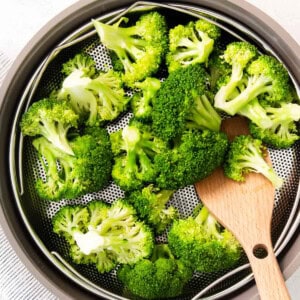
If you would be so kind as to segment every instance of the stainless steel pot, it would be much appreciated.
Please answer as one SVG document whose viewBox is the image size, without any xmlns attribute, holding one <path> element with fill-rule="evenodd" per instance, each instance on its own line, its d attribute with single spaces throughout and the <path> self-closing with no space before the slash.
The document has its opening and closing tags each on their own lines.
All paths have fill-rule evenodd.
<svg viewBox="0 0 300 300">
<path fill-rule="evenodd" d="M 3 84 L 0 94 L 1 109 L 0 114 L 0 134 L 2 142 L 0 146 L 0 192 L 1 208 L 0 213 L 1 223 L 14 248 L 22 260 L 41 282 L 62 299 L 93 299 L 97 297 L 108 299 L 126 299 L 122 294 L 122 290 L 113 273 L 108 275 L 100 275 L 88 269 L 70 265 L 61 254 L 64 250 L 64 245 L 52 235 L 48 219 L 64 203 L 52 204 L 39 201 L 32 188 L 35 176 L 40 172 L 36 164 L 35 155 L 30 146 L 21 136 L 18 127 L 19 118 L 29 104 L 54 87 L 57 82 L 55 72 L 62 61 L 80 49 L 91 51 L 98 59 L 99 66 L 105 62 L 90 20 L 95 17 L 109 22 L 130 10 L 134 11 L 155 6 L 163 10 L 171 18 L 184 18 L 188 15 L 212 19 L 230 35 L 253 42 L 264 51 L 274 55 L 284 63 L 290 73 L 299 94 L 300 76 L 299 46 L 281 27 L 260 11 L 243 1 L 221 1 L 201 0 L 195 1 L 155 2 L 113 1 L 109 0 L 97 1 L 80 1 L 63 12 L 47 24 L 33 39 L 17 58 Z M 300 144 L 287 151 L 270 151 L 272 160 L 279 173 L 286 178 L 287 185 L 276 194 L 272 233 L 276 253 L 281 262 L 287 259 L 299 244 L 299 187 L 300 171 L 297 167 L 300 159 Z M 198 299 L 204 295 L 212 299 L 226 297 L 249 297 L 257 292 L 249 286 L 254 282 L 246 257 L 239 267 L 228 273 L 196 276 L 180 299 Z M 179 202 L 184 198 L 189 198 L 191 205 L 198 201 L 191 186 L 177 193 L 173 201 Z M 97 195 L 110 201 L 120 194 L 118 190 L 112 187 Z M 85 202 L 90 201 L 90 195 L 79 200 Z M 190 211 L 187 205 L 182 213 Z"/>
</svg>

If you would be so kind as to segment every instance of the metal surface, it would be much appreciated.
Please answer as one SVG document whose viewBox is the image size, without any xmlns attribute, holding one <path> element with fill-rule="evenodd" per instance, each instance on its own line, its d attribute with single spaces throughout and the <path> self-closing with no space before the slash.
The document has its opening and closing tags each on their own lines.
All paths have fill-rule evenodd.
<svg viewBox="0 0 300 300">
<path fill-rule="evenodd" d="M 18 123 L 21 115 L 31 103 L 46 96 L 54 89 L 59 87 L 61 77 L 59 76 L 61 64 L 74 55 L 77 51 L 84 50 L 95 58 L 98 69 L 104 69 L 110 63 L 108 55 L 104 47 L 99 43 L 99 39 L 89 21 L 68 36 L 53 48 L 50 53 L 36 69 L 36 71 L 28 81 L 17 108 L 12 128 L 10 143 L 10 157 L 9 164 L 12 186 L 18 209 L 27 229 L 37 245 L 50 261 L 75 283 L 94 294 L 111 299 L 126 299 L 122 294 L 122 287 L 116 278 L 115 271 L 102 275 L 92 268 L 87 266 L 75 265 L 67 259 L 67 244 L 52 232 L 51 218 L 62 205 L 76 203 L 86 204 L 93 199 L 103 199 L 109 202 L 123 196 L 123 192 L 113 183 L 106 189 L 97 193 L 89 194 L 71 201 L 49 202 L 39 199 L 35 192 L 34 183 L 37 178 L 44 175 L 38 160 L 37 155 L 28 138 L 23 139 L 19 132 Z M 299 208 L 299 188 L 300 170 L 297 166 L 300 160 L 300 145 L 298 144 L 287 150 L 278 150 L 270 149 L 270 156 L 275 169 L 285 180 L 284 186 L 276 192 L 274 214 L 272 226 L 272 236 L 277 256 L 283 251 L 299 224 L 299 216 L 296 212 Z M 168 18 L 173 19 L 175 14 L 179 21 L 185 22 L 190 17 L 202 17 L 214 20 L 227 34 L 227 38 L 233 38 L 246 39 L 256 44 L 262 52 L 267 52 L 279 57 L 266 42 L 240 23 L 209 9 L 201 9 L 195 6 L 174 4 L 162 4 L 147 2 L 137 2 L 131 7 L 114 11 L 101 17 L 102 21 L 113 21 L 129 11 L 138 11 L 145 8 L 159 7 Z M 178 299 L 197 299 L 205 295 L 209 299 L 223 297 L 243 286 L 253 278 L 245 255 L 239 267 L 229 272 L 208 274 L 196 273 L 184 292 Z M 188 216 L 199 201 L 192 185 L 175 193 L 171 203 L 178 208 L 182 216 Z M 131 115 L 127 115 L 110 125 L 107 129 L 111 132 L 124 127 Z M 296 89 L 300 91 L 297 82 L 291 73 Z M 164 241 L 166 237 L 162 235 L 159 241 Z"/>
</svg>

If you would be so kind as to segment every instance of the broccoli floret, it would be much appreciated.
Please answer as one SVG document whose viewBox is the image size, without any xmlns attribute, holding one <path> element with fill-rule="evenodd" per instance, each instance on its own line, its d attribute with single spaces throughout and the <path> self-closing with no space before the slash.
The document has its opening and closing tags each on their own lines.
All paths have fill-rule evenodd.
<svg viewBox="0 0 300 300">
<path fill-rule="evenodd" d="M 225 74 L 219 79 L 217 84 L 219 88 L 215 96 L 215 101 L 214 106 L 219 109 L 224 111 L 231 115 L 233 115 L 237 113 L 239 109 L 249 102 L 251 102 L 247 99 L 240 100 L 238 101 L 236 100 L 239 95 L 235 95 L 239 86 L 244 80 L 244 76 L 246 69 L 247 65 L 259 54 L 255 46 L 247 42 L 233 42 L 228 44 L 224 52 L 223 57 L 224 61 L 231 66 L 231 70 L 230 74 Z"/>
<path fill-rule="evenodd" d="M 207 63 L 209 56 L 212 51 L 214 47 L 215 40 L 219 38 L 221 34 L 219 27 L 203 19 L 200 19 L 196 21 L 191 21 L 185 25 L 178 25 L 173 28 L 169 30 L 169 52 L 167 53 L 166 60 L 168 67 L 169 73 L 181 67 L 185 67 L 191 64 L 200 63 Z"/>
<path fill-rule="evenodd" d="M 175 190 L 193 184 L 209 175 L 219 166 L 223 163 L 227 149 L 228 143 L 227 136 L 221 132 L 215 132 L 207 130 L 200 131 L 192 130 L 186 130 L 179 140 L 174 142 L 174 147 L 156 155 L 155 160 L 156 169 L 158 170 L 158 175 L 156 179 L 157 186 L 163 189 L 171 189 Z"/>
<path fill-rule="evenodd" d="M 169 225 L 178 217 L 178 213 L 177 209 L 173 206 L 167 207 L 167 203 L 171 198 L 174 192 L 173 190 L 162 190 L 153 186 L 154 185 L 149 185 L 141 190 L 137 190 L 132 192 L 128 194 L 126 199 L 135 207 L 140 218 L 144 220 L 155 229 L 156 233 L 159 234 L 163 232 L 167 227 Z"/>
<path fill-rule="evenodd" d="M 93 200 L 87 204 L 87 209 L 89 213 L 89 225 L 96 227 L 102 223 L 107 217 L 108 211 L 110 209 L 110 205 L 107 203 L 103 201 L 95 200 Z"/>
<path fill-rule="evenodd" d="M 266 113 L 271 121 L 271 126 L 265 128 L 251 121 L 249 127 L 252 135 L 256 138 L 261 140 L 265 143 L 276 148 L 286 148 L 290 147 L 300 138 L 296 122 L 300 121 L 300 105 L 296 103 L 280 102 L 273 106 L 269 105 L 265 105 L 264 109 Z"/>
<path fill-rule="evenodd" d="M 144 81 L 140 82 L 136 82 L 134 86 L 136 88 L 140 90 L 132 96 L 131 105 L 132 111 L 135 117 L 136 118 L 140 120 L 148 121 L 151 119 L 152 107 L 152 101 L 156 93 L 159 89 L 161 85 L 161 83 L 159 79 L 151 77 L 147 77 Z"/>
<path fill-rule="evenodd" d="M 209 212 L 205 206 L 195 207 L 194 215 L 184 219 L 175 220 L 168 234 L 168 240 L 169 246 L 174 256 L 180 259 L 187 265 L 200 272 L 215 272 L 224 270 L 233 267 L 239 261 L 242 252 L 240 244 L 228 230 L 223 228 Z"/>
<path fill-rule="evenodd" d="M 121 199 L 115 201 L 112 205 L 105 204 L 100 200 L 94 201 L 86 206 L 64 206 L 56 213 L 52 220 L 53 227 L 53 231 L 66 239 L 70 247 L 70 255 L 75 263 L 94 264 L 100 273 L 108 272 L 114 268 L 118 263 L 125 264 L 133 264 L 144 258 L 149 256 L 152 252 L 154 243 L 153 239 L 153 235 L 149 227 L 142 222 L 138 221 L 134 208 L 126 202 Z"/>
<path fill-rule="evenodd" d="M 63 80 L 61 87 L 57 92 L 58 99 L 68 100 L 70 104 L 73 109 L 80 117 L 80 121 L 85 123 L 90 126 L 98 125 L 99 121 L 97 113 L 97 100 L 95 96 L 92 92 L 87 89 L 87 85 L 91 82 L 96 72 L 95 63 L 93 59 L 88 55 L 83 53 L 79 53 L 62 65 L 62 73 L 67 76 Z"/>
<path fill-rule="evenodd" d="M 95 75 L 96 71 L 95 61 L 92 58 L 92 57 L 85 53 L 79 53 L 74 56 L 74 57 L 70 59 L 62 65 L 62 69 L 61 71 L 64 75 L 68 76 L 77 72 L 80 74 L 76 75 L 79 77 L 77 78 L 84 77 L 92 77 Z"/>
<path fill-rule="evenodd" d="M 154 248 L 153 254 L 150 259 L 144 259 L 133 265 L 125 265 L 120 268 L 117 273 L 118 278 L 124 285 L 125 291 L 130 293 L 133 295 L 141 297 L 144 299 L 161 299 L 179 296 L 182 292 L 185 285 L 192 277 L 193 271 L 179 260 L 174 258 L 167 244 L 157 244 Z"/>
<path fill-rule="evenodd" d="M 141 81 L 157 72 L 167 49 L 168 39 L 166 21 L 163 15 L 155 11 L 142 14 L 138 21 L 134 25 L 127 27 L 121 27 L 121 23 L 126 23 L 130 20 L 125 17 L 121 18 L 118 22 L 112 25 L 105 24 L 99 21 L 94 20 L 93 23 L 103 45 L 115 53 L 123 65 L 124 71 L 122 78 L 123 82 L 128 86 L 132 86 L 137 81 Z"/>
<path fill-rule="evenodd" d="M 223 110 L 231 115 L 233 115 L 237 113 L 253 100 L 255 99 L 267 101 L 271 103 L 282 101 L 290 102 L 292 97 L 292 90 L 288 72 L 280 62 L 274 57 L 266 55 L 260 55 L 259 57 L 251 61 L 246 68 L 242 78 L 240 79 L 238 83 L 231 83 L 232 77 L 230 78 L 229 82 L 220 88 L 215 97 L 215 106 L 218 108 Z"/>
<path fill-rule="evenodd" d="M 107 218 L 108 212 L 110 205 L 103 201 L 95 200 L 89 202 L 86 207 L 82 206 L 66 206 L 61 209 L 54 217 L 52 221 L 53 225 L 59 227 L 54 227 L 53 230 L 56 233 L 66 238 L 68 242 L 69 246 L 69 253 L 70 257 L 74 263 L 79 264 L 94 264 L 100 273 L 108 272 L 117 266 L 117 262 L 116 255 L 112 252 L 110 250 L 102 251 L 98 253 L 94 253 L 86 254 L 82 252 L 80 248 L 77 244 L 75 240 L 73 235 L 75 231 L 82 232 L 88 232 L 88 226 L 92 226 L 95 227 L 101 224 L 104 219 Z M 84 226 L 77 228 L 76 224 L 78 219 L 82 214 L 84 218 L 82 221 Z M 67 226 L 72 226 L 71 234 L 66 234 L 64 224 L 67 224 Z M 72 219 L 72 210 L 78 211 L 78 217 L 76 214 L 74 219 Z M 66 221 L 61 223 L 61 219 L 56 221 L 55 218 L 60 218 L 64 219 L 67 217 Z"/>
<path fill-rule="evenodd" d="M 78 122 L 78 115 L 73 110 L 67 102 L 57 100 L 53 98 L 46 98 L 33 103 L 23 115 L 20 124 L 21 130 L 24 135 L 33 136 L 43 136 L 57 148 L 65 154 L 74 155 L 73 151 L 68 140 L 67 135 L 70 128 L 77 128 Z"/>
<path fill-rule="evenodd" d="M 282 64 L 275 58 L 271 56 L 265 55 L 260 55 L 257 59 L 251 62 L 247 69 L 247 77 L 248 81 L 247 88 L 242 92 L 243 96 L 249 99 L 253 99 L 257 97 L 272 103 L 273 102 L 283 101 L 290 102 L 292 94 L 291 91 L 291 86 L 288 72 Z"/>
<path fill-rule="evenodd" d="M 59 235 L 64 237 L 68 242 L 71 245 L 75 244 L 74 236 L 74 232 L 78 231 L 79 232 L 84 232 L 87 230 L 87 226 L 89 218 L 89 214 L 88 209 L 84 207 L 79 205 L 68 205 L 62 207 L 54 216 L 52 219 L 53 228 L 53 232 Z"/>
<path fill-rule="evenodd" d="M 50 142 L 43 137 L 38 138 L 33 141 L 33 145 L 37 150 L 40 156 L 40 160 L 44 168 L 46 175 L 46 179 L 39 178 L 36 183 L 36 188 L 37 192 L 41 198 L 56 201 L 64 198 L 71 199 L 82 195 L 89 192 L 95 192 L 105 187 L 109 182 L 111 177 L 112 163 L 112 156 L 109 136 L 105 128 L 91 128 L 86 129 L 81 136 L 77 136 L 70 142 L 71 148 L 74 152 L 73 156 L 66 154 L 53 146 Z M 56 165 L 59 163 L 60 168 Z"/>
<path fill-rule="evenodd" d="M 112 70 L 110 70 L 106 73 L 101 73 L 87 85 L 87 89 L 93 92 L 96 97 L 97 101 L 97 112 L 99 116 L 101 121 L 111 121 L 116 119 L 120 114 L 126 110 L 130 97 L 127 97 L 123 88 L 122 87 L 122 83 L 120 75 Z"/>
<path fill-rule="evenodd" d="M 271 166 L 264 159 L 266 148 L 263 144 L 261 140 L 252 138 L 250 135 L 240 135 L 236 136 L 230 145 L 225 162 L 224 167 L 224 172 L 227 177 L 232 179 L 236 181 L 242 182 L 246 180 L 245 175 L 248 173 L 253 172 L 260 173 L 270 180 L 273 185 L 278 188 L 283 184 L 283 179 L 279 177 Z"/>
<path fill-rule="evenodd" d="M 166 147 L 166 143 L 154 136 L 150 125 L 143 124 L 133 119 L 132 119 L 129 125 L 117 132 L 111 134 L 112 150 L 115 155 L 112 176 L 116 184 L 120 186 L 125 191 L 129 191 L 139 189 L 145 185 L 154 182 L 158 172 L 154 166 L 154 158 L 156 154 L 164 151 Z"/>
<path fill-rule="evenodd" d="M 80 116 L 81 122 L 88 126 L 95 126 L 100 124 L 104 121 L 110 121 L 115 119 L 124 111 L 129 100 L 129 97 L 126 97 L 122 86 L 122 82 L 119 73 L 110 70 L 104 74 L 103 72 L 96 74 L 95 71 L 95 62 L 90 56 L 80 53 L 75 56 L 64 64 L 63 63 L 62 71 L 67 77 L 63 80 L 61 89 L 57 93 L 58 98 L 68 100 L 76 113 Z"/>
<path fill-rule="evenodd" d="M 171 73 L 162 84 L 153 101 L 153 110 L 152 115 L 154 132 L 163 139 L 167 141 L 172 139 L 181 134 L 186 128 L 209 129 L 215 131 L 219 131 L 221 122 L 221 118 L 215 110 L 209 100 L 209 92 L 207 87 L 208 79 L 208 75 L 202 65 L 198 64 L 194 64 L 184 68 L 180 68 Z"/>
</svg>

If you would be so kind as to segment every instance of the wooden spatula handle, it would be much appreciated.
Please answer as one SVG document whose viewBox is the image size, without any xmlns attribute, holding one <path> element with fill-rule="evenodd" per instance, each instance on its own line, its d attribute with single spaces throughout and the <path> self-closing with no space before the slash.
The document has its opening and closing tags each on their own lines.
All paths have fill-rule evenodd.
<svg viewBox="0 0 300 300">
<path fill-rule="evenodd" d="M 286 300 L 290 299 L 290 296 L 280 269 L 273 251 L 271 247 L 264 247 L 265 250 L 267 250 L 267 256 L 263 258 L 258 258 L 253 254 L 253 250 L 249 249 L 245 249 L 252 268 L 256 283 L 260 296 L 261 300 Z"/>
</svg>

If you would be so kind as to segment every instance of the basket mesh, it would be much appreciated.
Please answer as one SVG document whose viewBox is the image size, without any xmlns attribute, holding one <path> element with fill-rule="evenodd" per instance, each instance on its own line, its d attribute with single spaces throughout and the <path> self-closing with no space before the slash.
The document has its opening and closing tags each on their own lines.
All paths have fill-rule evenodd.
<svg viewBox="0 0 300 300">
<path fill-rule="evenodd" d="M 109 291 L 118 295 L 122 295 L 122 286 L 116 277 L 116 271 L 101 275 L 93 266 L 75 265 L 68 259 L 68 248 L 65 241 L 52 232 L 51 217 L 65 204 L 85 204 L 94 199 L 102 199 L 110 203 L 125 195 L 113 182 L 105 190 L 85 195 L 77 199 L 57 202 L 50 202 L 39 198 L 36 193 L 34 185 L 37 178 L 45 176 L 36 152 L 31 143 L 31 138 L 25 138 L 23 152 L 23 176 L 25 192 L 21 199 L 24 210 L 32 227 L 49 251 L 55 251 L 59 253 L 80 273 L 92 282 Z M 277 240 L 286 224 L 295 201 L 300 175 L 299 163 L 300 159 L 300 144 L 296 145 L 288 150 L 281 150 L 269 149 L 271 160 L 276 171 L 285 181 L 284 186 L 276 192 L 274 214 L 272 222 L 272 234 L 273 244 Z M 48 95 L 54 89 L 59 87 L 62 77 L 60 73 L 61 64 L 69 59 L 76 53 L 83 50 L 90 54 L 95 59 L 98 69 L 105 70 L 112 65 L 107 50 L 99 42 L 97 37 L 93 37 L 75 46 L 62 50 L 50 64 L 40 82 L 33 100 L 38 100 Z M 193 209 L 199 202 L 193 186 L 189 186 L 176 192 L 171 200 L 171 204 L 178 208 L 182 217 L 190 215 Z M 189 299 L 215 280 L 224 274 L 228 271 L 207 274 L 196 273 L 184 292 L 178 299 Z M 249 268 L 238 273 L 234 276 L 226 280 L 212 290 L 210 294 L 222 291 L 238 282 L 251 272 Z M 130 118 L 131 114 L 126 114 L 108 126 L 108 131 L 112 132 L 124 127 Z M 167 236 L 163 234 L 158 237 L 158 241 L 165 241 Z M 247 263 L 247 259 L 244 255 L 241 260 L 240 265 Z"/>
</svg>

